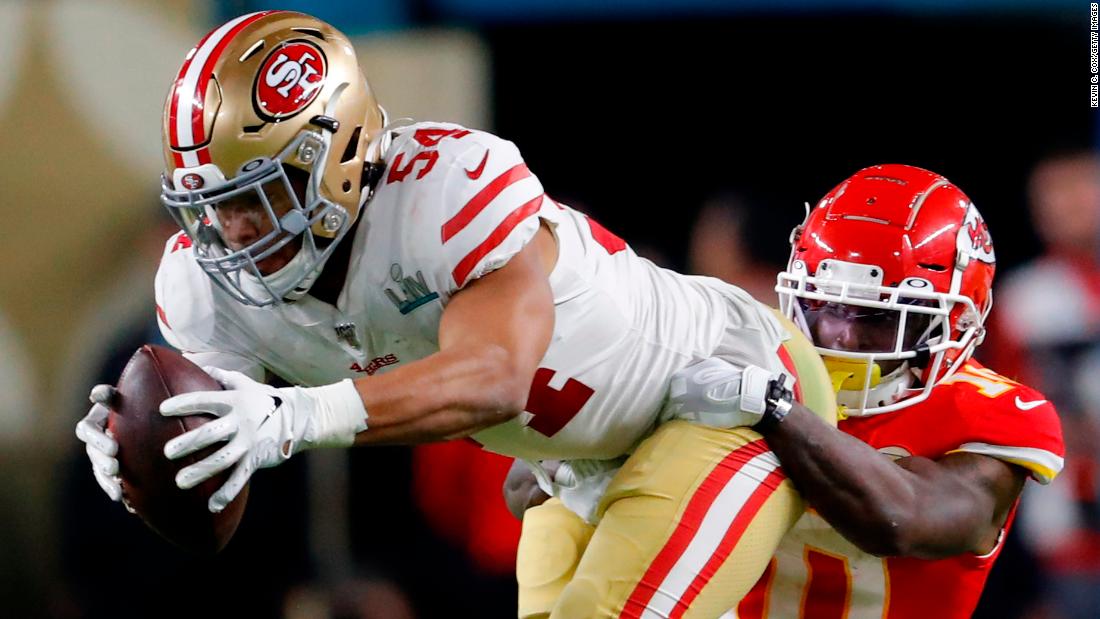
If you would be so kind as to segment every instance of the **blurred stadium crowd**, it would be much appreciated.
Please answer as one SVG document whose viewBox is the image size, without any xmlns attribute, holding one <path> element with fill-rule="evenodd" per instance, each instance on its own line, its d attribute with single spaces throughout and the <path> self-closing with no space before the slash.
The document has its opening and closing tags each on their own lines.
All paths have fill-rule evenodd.
<svg viewBox="0 0 1100 619">
<path fill-rule="evenodd" d="M 535 1 L 521 6 L 488 0 L 391 0 L 377 3 L 174 0 L 4 1 L 0 4 L 0 54 L 19 69 L 0 76 L 1 211 L 10 224 L 0 228 L 0 394 L 0 489 L 8 499 L 0 513 L 0 597 L 4 616 L 65 618 L 192 617 L 382 618 L 515 616 L 514 557 L 520 526 L 504 508 L 499 489 L 510 462 L 467 443 L 313 453 L 255 477 L 248 511 L 235 539 L 217 559 L 199 559 L 176 552 L 99 492 L 71 430 L 90 384 L 113 381 L 140 343 L 161 342 L 153 312 L 152 279 L 162 244 L 175 228 L 156 203 L 160 104 L 173 68 L 200 32 L 231 15 L 261 8 L 304 8 L 353 35 L 378 96 L 394 117 L 458 121 L 517 142 L 552 196 L 595 215 L 656 263 L 732 281 L 761 299 L 774 299 L 775 274 L 786 261 L 788 232 L 812 203 L 850 173 L 872 163 L 910 163 L 941 172 L 965 189 L 987 217 L 999 257 L 992 330 L 977 357 L 1000 372 L 1039 387 L 1058 404 L 1067 437 L 1066 469 L 1051 488 L 1027 487 L 1015 527 L 975 616 L 1003 619 L 1082 619 L 1100 617 L 1100 163 L 1097 111 L 1087 108 L 1087 3 L 1027 2 L 964 5 L 806 1 L 737 4 L 715 1 L 596 3 Z"/>
</svg>

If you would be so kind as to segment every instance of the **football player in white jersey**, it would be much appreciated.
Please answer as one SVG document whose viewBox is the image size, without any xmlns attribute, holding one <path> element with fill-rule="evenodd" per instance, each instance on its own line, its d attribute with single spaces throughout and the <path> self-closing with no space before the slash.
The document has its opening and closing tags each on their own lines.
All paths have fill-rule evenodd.
<svg viewBox="0 0 1100 619">
<path fill-rule="evenodd" d="M 748 590 L 801 510 L 801 502 L 757 433 L 735 426 L 772 416 L 796 398 L 833 423 L 835 412 L 828 376 L 808 341 L 789 323 L 738 289 L 714 279 L 683 276 L 654 266 L 593 220 L 550 199 L 510 142 L 446 122 L 388 126 L 347 39 L 329 25 L 296 12 L 268 11 L 238 17 L 211 32 L 187 55 L 166 101 L 163 130 L 166 164 L 161 199 L 184 230 L 168 241 L 156 280 L 157 313 L 164 336 L 228 389 L 176 396 L 160 407 L 165 416 L 210 412 L 220 418 L 171 440 L 163 451 L 172 460 L 222 442 L 218 452 L 179 471 L 176 482 L 185 489 L 230 468 L 229 480 L 210 499 L 210 510 L 224 509 L 258 468 L 274 466 L 305 449 L 380 443 L 412 443 L 470 437 L 490 450 L 527 460 L 556 459 L 568 462 L 553 477 L 534 464 L 544 486 L 558 497 L 527 514 L 518 568 L 522 617 L 718 616 Z M 713 398 L 739 398 L 749 417 L 705 417 L 662 411 L 675 371 L 710 356 L 761 369 Z M 100 385 L 92 391 L 93 408 L 78 426 L 99 483 L 114 500 L 121 499 L 116 444 L 103 428 L 113 389 Z M 299 386 L 277 389 L 263 383 L 272 375 Z"/>
</svg>

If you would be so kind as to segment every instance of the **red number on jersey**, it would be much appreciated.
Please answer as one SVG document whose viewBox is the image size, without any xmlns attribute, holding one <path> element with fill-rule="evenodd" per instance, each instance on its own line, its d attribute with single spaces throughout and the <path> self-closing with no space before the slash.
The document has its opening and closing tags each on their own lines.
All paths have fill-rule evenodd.
<svg viewBox="0 0 1100 619">
<path fill-rule="evenodd" d="M 427 128 L 417 130 L 412 138 L 425 147 L 434 147 L 441 141 L 446 138 L 460 139 L 470 134 L 470 131 L 462 129 Z"/>
<path fill-rule="evenodd" d="M 393 160 L 386 180 L 386 184 L 404 181 L 420 161 L 425 161 L 424 165 L 416 175 L 415 180 L 420 180 L 433 169 L 438 159 L 438 151 L 432 150 L 426 150 L 416 154 L 404 167 L 401 166 L 404 153 L 399 153 Z M 429 148 L 437 146 L 441 140 L 448 138 L 459 139 L 470 134 L 469 130 L 436 128 L 417 129 L 412 138 L 423 146 Z"/>
<path fill-rule="evenodd" d="M 433 150 L 431 151 L 422 151 L 409 160 L 407 164 L 402 168 L 403 153 L 399 153 L 393 161 L 386 183 L 402 182 L 413 170 L 418 162 L 425 161 L 426 163 L 417 175 L 416 180 L 423 178 L 434 166 L 438 158 L 438 152 Z"/>
<path fill-rule="evenodd" d="M 175 240 L 169 253 L 173 253 L 178 250 L 192 247 L 192 240 L 184 231 L 176 233 Z"/>
<path fill-rule="evenodd" d="M 803 595 L 803 611 L 809 616 L 840 619 L 847 616 L 850 606 L 852 579 L 848 576 L 851 572 L 846 558 L 806 547 L 804 560 L 809 572 Z"/>
<path fill-rule="evenodd" d="M 967 365 L 958 372 L 940 383 L 946 385 L 961 382 L 970 384 L 977 388 L 979 394 L 993 399 L 1019 386 L 1019 384 L 988 369 Z"/>
<path fill-rule="evenodd" d="M 625 241 L 605 228 L 595 220 L 586 216 L 588 221 L 593 239 L 598 243 L 611 255 L 613 255 L 625 249 L 627 245 Z"/>
<path fill-rule="evenodd" d="M 533 380 L 525 410 L 533 415 L 528 427 L 550 438 L 563 428 L 573 417 L 577 415 L 594 393 L 592 388 L 570 377 L 559 391 L 548 386 L 556 371 L 546 368 L 538 368 Z"/>
</svg>

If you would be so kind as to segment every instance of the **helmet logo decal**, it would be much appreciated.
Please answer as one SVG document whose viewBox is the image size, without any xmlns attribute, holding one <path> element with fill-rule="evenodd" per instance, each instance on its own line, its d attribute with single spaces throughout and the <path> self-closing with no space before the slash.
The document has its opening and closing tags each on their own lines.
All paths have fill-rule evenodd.
<svg viewBox="0 0 1100 619">
<path fill-rule="evenodd" d="M 992 252 L 992 244 L 987 224 L 983 221 L 979 222 L 972 222 L 968 224 L 967 230 L 972 242 L 972 248 L 975 250 L 981 250 L 987 252 Z"/>
<path fill-rule="evenodd" d="M 262 64 L 254 85 L 254 103 L 261 117 L 271 121 L 276 121 L 291 117 L 305 109 L 319 93 L 327 76 L 327 63 L 324 55 L 318 47 L 308 41 L 296 40 L 285 43 L 273 50 Z"/>
<path fill-rule="evenodd" d="M 205 180 L 201 175 L 194 173 L 187 173 L 180 180 L 181 185 L 188 190 L 193 191 L 202 188 L 205 184 Z"/>
<path fill-rule="evenodd" d="M 995 257 L 992 240 L 987 224 L 971 203 L 967 208 L 967 212 L 962 226 L 959 230 L 957 238 L 957 251 L 987 263 L 995 263 Z"/>
</svg>

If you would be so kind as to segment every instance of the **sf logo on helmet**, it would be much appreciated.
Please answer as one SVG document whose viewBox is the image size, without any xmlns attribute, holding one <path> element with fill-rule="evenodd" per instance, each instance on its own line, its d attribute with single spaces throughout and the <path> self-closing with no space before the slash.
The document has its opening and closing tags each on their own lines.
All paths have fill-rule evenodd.
<svg viewBox="0 0 1100 619">
<path fill-rule="evenodd" d="M 201 175 L 194 173 L 186 173 L 181 180 L 181 184 L 188 190 L 193 191 L 202 188 L 205 184 L 205 180 Z"/>
<path fill-rule="evenodd" d="M 281 120 L 297 114 L 310 104 L 319 92 L 324 83 L 327 71 L 326 59 L 320 49 L 307 41 L 291 41 L 278 47 L 270 53 L 263 63 L 257 76 L 254 91 L 256 107 L 261 116 L 269 120 Z"/>
</svg>

